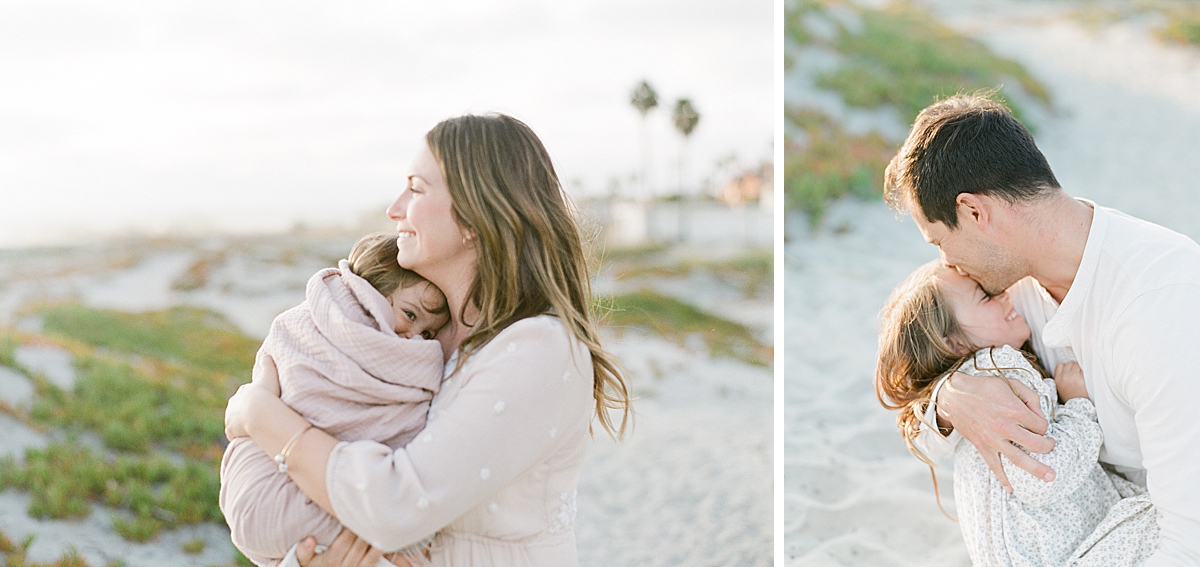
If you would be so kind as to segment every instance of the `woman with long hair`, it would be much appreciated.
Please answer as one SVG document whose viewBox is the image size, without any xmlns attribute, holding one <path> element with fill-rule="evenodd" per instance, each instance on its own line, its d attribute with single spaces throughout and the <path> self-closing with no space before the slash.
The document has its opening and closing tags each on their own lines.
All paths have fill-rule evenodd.
<svg viewBox="0 0 1200 567">
<path fill-rule="evenodd" d="M 374 566 L 383 553 L 407 548 L 433 537 L 425 554 L 434 565 L 576 565 L 577 559 L 573 530 L 576 488 L 594 418 L 613 437 L 623 434 L 630 412 L 630 390 L 615 358 L 601 346 L 591 305 L 589 276 L 578 226 L 544 146 L 528 126 L 506 115 L 466 115 L 441 122 L 430 131 L 413 163 L 406 188 L 387 211 L 397 223 L 398 263 L 430 281 L 446 295 L 452 319 L 438 335 L 446 360 L 445 378 L 432 403 L 425 429 L 409 445 L 396 450 L 372 441 L 342 442 L 314 427 L 279 399 L 276 373 L 269 358 L 259 357 L 253 382 L 240 388 L 225 412 L 228 437 L 250 436 L 315 504 L 334 515 L 346 528 L 327 551 L 314 556 L 312 539 L 302 541 L 285 561 L 303 566 Z"/>
</svg>

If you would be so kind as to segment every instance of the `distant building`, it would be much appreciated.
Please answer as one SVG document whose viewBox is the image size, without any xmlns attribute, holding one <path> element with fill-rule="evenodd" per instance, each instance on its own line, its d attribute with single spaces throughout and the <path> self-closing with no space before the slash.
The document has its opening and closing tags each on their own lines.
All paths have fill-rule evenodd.
<svg viewBox="0 0 1200 567">
<path fill-rule="evenodd" d="M 773 207 L 774 195 L 773 164 L 768 162 L 754 169 L 748 170 L 741 174 L 734 177 L 718 192 L 717 200 L 734 207 L 749 203 L 757 202 L 764 211 L 771 211 Z"/>
</svg>

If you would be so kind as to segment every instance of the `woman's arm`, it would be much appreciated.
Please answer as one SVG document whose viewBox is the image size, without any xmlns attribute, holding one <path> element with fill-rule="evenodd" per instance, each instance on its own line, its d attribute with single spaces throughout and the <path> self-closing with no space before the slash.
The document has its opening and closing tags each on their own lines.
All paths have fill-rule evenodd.
<svg viewBox="0 0 1200 567">
<path fill-rule="evenodd" d="M 228 403 L 225 416 L 227 438 L 232 439 L 249 435 L 268 456 L 278 455 L 292 436 L 309 427 L 310 423 L 279 399 L 279 384 L 277 370 L 271 358 L 265 356 L 256 361 L 253 381 L 240 387 Z M 297 485 L 315 504 L 336 517 L 325 487 L 325 466 L 334 446 L 340 441 L 317 428 L 311 428 L 302 435 L 294 445 L 289 455 L 287 473 Z"/>
<path fill-rule="evenodd" d="M 342 523 L 377 547 L 394 550 L 434 533 L 469 510 L 483 505 L 495 509 L 489 498 L 565 443 L 585 445 L 594 404 L 591 360 L 587 349 L 571 340 L 556 317 L 539 317 L 516 322 L 474 355 L 435 401 L 425 430 L 404 449 L 393 451 L 381 443 L 361 442 L 339 444 L 329 458 L 328 496 Z"/>
<path fill-rule="evenodd" d="M 590 353 L 572 340 L 555 317 L 537 317 L 516 322 L 474 355 L 463 370 L 451 378 L 461 384 L 449 399 L 436 400 L 424 432 L 406 448 L 394 451 L 379 443 L 364 441 L 339 444 L 336 439 L 315 429 L 305 433 L 290 454 L 288 473 L 313 501 L 336 516 L 345 526 L 380 549 L 398 549 L 427 537 L 470 509 L 485 503 L 485 499 L 538 461 L 565 439 L 586 438 L 594 401 Z M 277 454 L 289 438 L 308 423 L 257 381 L 240 389 L 227 408 L 227 435 L 249 434 L 269 455 Z"/>
</svg>

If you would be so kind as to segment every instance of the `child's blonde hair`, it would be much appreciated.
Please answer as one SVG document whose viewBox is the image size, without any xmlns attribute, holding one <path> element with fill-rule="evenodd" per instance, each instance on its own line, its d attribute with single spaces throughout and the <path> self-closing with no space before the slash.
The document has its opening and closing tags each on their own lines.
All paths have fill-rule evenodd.
<svg viewBox="0 0 1200 567">
<path fill-rule="evenodd" d="M 347 259 L 352 272 L 365 280 L 391 301 L 394 292 L 422 283 L 430 283 L 426 279 L 412 271 L 401 267 L 397 261 L 398 247 L 396 233 L 379 232 L 366 235 L 356 242 Z M 436 305 L 422 305 L 432 314 L 439 315 L 448 313 L 448 305 L 444 298 Z"/>
</svg>

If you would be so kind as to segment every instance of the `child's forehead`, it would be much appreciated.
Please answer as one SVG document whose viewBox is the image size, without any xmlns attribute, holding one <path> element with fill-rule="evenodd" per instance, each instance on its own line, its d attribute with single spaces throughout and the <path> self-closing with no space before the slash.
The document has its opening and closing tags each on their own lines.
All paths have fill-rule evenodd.
<svg viewBox="0 0 1200 567">
<path fill-rule="evenodd" d="M 423 307 L 430 308 L 434 308 L 442 306 L 446 301 L 444 294 L 435 286 L 427 281 L 422 281 L 407 286 L 398 288 L 395 293 L 395 296 L 401 298 L 417 303 Z"/>
</svg>

